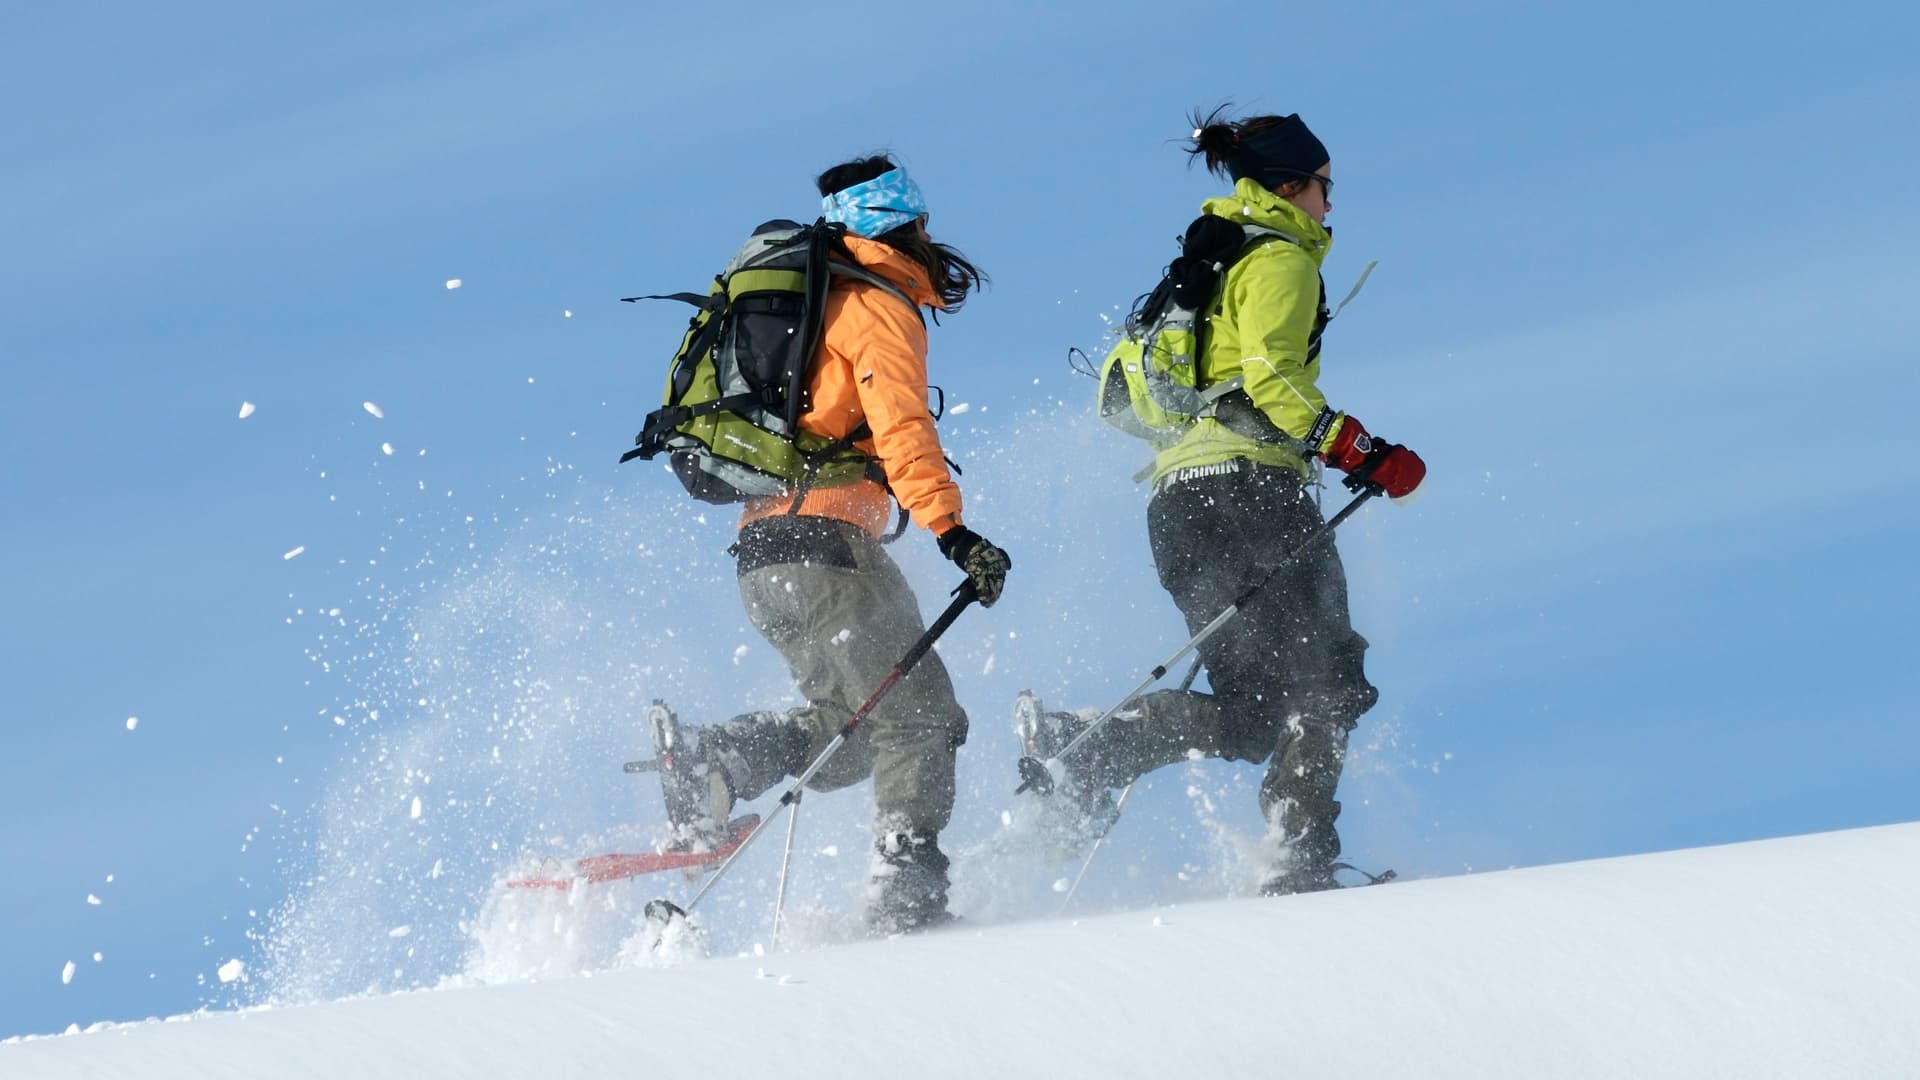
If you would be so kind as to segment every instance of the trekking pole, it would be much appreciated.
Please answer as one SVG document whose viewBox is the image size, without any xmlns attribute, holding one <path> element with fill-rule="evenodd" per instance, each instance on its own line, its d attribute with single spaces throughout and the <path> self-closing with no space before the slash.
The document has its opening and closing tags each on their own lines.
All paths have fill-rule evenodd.
<svg viewBox="0 0 1920 1080">
<path fill-rule="evenodd" d="M 1058 910 L 1063 915 L 1070 906 L 1077 891 L 1090 869 L 1091 865 L 1112 829 L 1123 814 L 1124 808 L 1140 778 L 1136 777 L 1125 785 L 1116 801 L 1112 816 L 1106 829 L 1095 839 L 1083 861 L 1080 868 L 1066 892 Z M 1179 689 L 1184 691 L 1190 689 L 1202 666 L 1201 658 L 1196 656 L 1181 683 Z"/>
<path fill-rule="evenodd" d="M 1168 668 L 1197 647 L 1235 616 L 1243 605 L 1264 588 L 1276 573 L 1331 536 L 1335 528 L 1356 512 L 1367 500 L 1382 492 L 1377 486 L 1368 485 L 1338 513 L 1309 534 L 1284 557 L 1239 594 L 1220 614 L 1158 666 L 1122 699 L 1081 732 L 1050 760 L 1062 761 L 1097 730 L 1166 674 Z M 1015 791 L 1016 796 L 1032 788 L 1042 795 L 1052 794 L 1055 778 L 1046 763 L 1029 755 L 1021 757 L 1018 768 L 1022 781 Z"/>
<path fill-rule="evenodd" d="M 782 810 L 797 803 L 804 786 L 849 739 L 862 721 L 893 688 L 904 678 L 967 607 L 979 598 L 976 588 L 970 578 L 955 590 L 955 598 L 842 727 L 833 739 L 782 795 L 774 809 L 757 824 L 706 880 L 684 907 L 663 898 L 650 901 L 643 910 L 648 918 L 664 924 L 675 916 L 686 917 Z"/>
<path fill-rule="evenodd" d="M 769 951 L 777 950 L 780 936 L 788 877 L 791 858 L 797 826 L 800 797 L 796 795 L 789 819 L 789 824 L 782 858 L 773 917 L 773 923 Z"/>
</svg>

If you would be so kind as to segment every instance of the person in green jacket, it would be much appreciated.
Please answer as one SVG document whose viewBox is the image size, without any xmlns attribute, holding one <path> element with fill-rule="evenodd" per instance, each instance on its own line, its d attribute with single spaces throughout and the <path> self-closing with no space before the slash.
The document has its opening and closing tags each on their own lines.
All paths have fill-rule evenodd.
<svg viewBox="0 0 1920 1080">
<path fill-rule="evenodd" d="M 1203 212 L 1266 230 L 1226 271 L 1210 309 L 1196 375 L 1202 390 L 1238 377 L 1242 384 L 1156 457 L 1147 523 L 1158 575 L 1195 635 L 1324 521 L 1310 484 L 1314 457 L 1399 500 L 1411 498 L 1423 481 L 1426 465 L 1411 450 L 1373 437 L 1353 415 L 1333 410 L 1318 387 L 1322 332 L 1329 317 L 1319 270 L 1331 243 L 1332 175 L 1328 150 L 1297 115 L 1224 120 L 1220 110 L 1196 120 L 1191 153 L 1234 183 L 1232 194 L 1205 200 Z M 1350 733 L 1379 695 L 1364 673 L 1365 639 L 1351 627 L 1344 570 L 1333 543 L 1323 542 L 1280 571 L 1198 650 L 1213 693 L 1171 689 L 1144 696 L 1095 732 L 1064 761 L 1063 810 L 1084 836 L 1097 831 L 1112 802 L 1108 791 L 1193 754 L 1268 764 L 1258 793 L 1273 856 L 1261 890 L 1273 896 L 1335 887 L 1334 868 L 1341 849 L 1335 823 L 1341 808 L 1335 797 Z M 1023 693 L 1015 715 L 1029 754 L 1049 759 L 1087 722 L 1074 714 L 1045 712 L 1037 698 Z"/>
</svg>

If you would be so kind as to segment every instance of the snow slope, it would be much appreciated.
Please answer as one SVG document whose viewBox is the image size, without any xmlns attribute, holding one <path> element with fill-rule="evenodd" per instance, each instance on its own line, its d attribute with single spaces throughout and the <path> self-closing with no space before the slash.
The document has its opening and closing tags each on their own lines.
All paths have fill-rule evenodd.
<svg viewBox="0 0 1920 1080">
<path fill-rule="evenodd" d="M 296 1008 L 215 1014 L 0 1045 L 0 1075 L 15 1080 L 58 1077 L 231 1078 L 646 1077 L 1129 1077 L 1352 1076 L 1489 1077 L 1895 1077 L 1920 1075 L 1920 823 L 1411 883 L 1275 900 L 1222 901 L 1061 921 L 974 927 L 911 938 L 527 984 L 430 991 Z"/>
</svg>

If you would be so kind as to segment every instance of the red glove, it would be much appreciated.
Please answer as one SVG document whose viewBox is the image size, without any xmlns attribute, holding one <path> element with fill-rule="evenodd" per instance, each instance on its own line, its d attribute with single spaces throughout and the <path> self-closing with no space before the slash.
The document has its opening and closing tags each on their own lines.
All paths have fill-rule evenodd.
<svg viewBox="0 0 1920 1080">
<path fill-rule="evenodd" d="M 1379 488 L 1396 501 L 1408 498 L 1418 490 L 1426 474 L 1426 466 L 1418 455 L 1403 446 L 1373 438 L 1355 417 L 1347 415 L 1342 418 L 1336 435 L 1321 456 L 1327 463 L 1348 474 L 1344 482 L 1348 489 L 1356 492 L 1369 485 Z"/>
</svg>

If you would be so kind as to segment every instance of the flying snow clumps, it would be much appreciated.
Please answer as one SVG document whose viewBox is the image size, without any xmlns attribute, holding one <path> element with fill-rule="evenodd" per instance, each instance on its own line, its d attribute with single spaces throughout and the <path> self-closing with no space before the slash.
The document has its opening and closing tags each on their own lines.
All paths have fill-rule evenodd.
<svg viewBox="0 0 1920 1080">
<path fill-rule="evenodd" d="M 95 894 L 89 893 L 86 898 L 86 903 L 91 906 L 98 906 L 102 904 L 101 899 Z"/>
<path fill-rule="evenodd" d="M 238 418 L 243 420 L 249 418 L 255 411 L 255 405 L 249 401 L 243 401 L 238 412 Z"/>
<path fill-rule="evenodd" d="M 462 285 L 462 279 L 456 278 L 446 280 L 445 287 L 449 290 L 458 290 Z"/>
<path fill-rule="evenodd" d="M 418 820 L 422 815 L 422 801 L 418 796 L 414 796 L 411 802 L 409 814 L 410 819 Z"/>
<path fill-rule="evenodd" d="M 384 419 L 384 411 L 380 406 L 373 402 L 366 400 L 363 404 L 363 409 L 375 418 L 380 419 Z"/>
<path fill-rule="evenodd" d="M 126 720 L 125 727 L 130 732 L 136 730 L 140 719 L 136 716 L 129 716 Z"/>
<path fill-rule="evenodd" d="M 971 407 L 970 403 L 962 402 L 952 406 L 948 411 L 956 415 L 961 415 L 970 411 Z"/>
<path fill-rule="evenodd" d="M 733 661 L 737 666 L 741 661 L 750 651 L 749 646 L 743 644 L 736 647 L 733 654 Z"/>
<path fill-rule="evenodd" d="M 282 554 L 283 560 L 289 561 L 303 554 L 305 550 L 304 544 Z"/>
<path fill-rule="evenodd" d="M 381 450 L 385 456 L 392 456 L 394 451 L 391 443 L 382 442 L 381 446 Z"/>
<path fill-rule="evenodd" d="M 76 968 L 74 961 L 67 961 L 64 966 L 61 975 L 61 981 L 63 985 L 70 984 L 74 975 Z"/>
<path fill-rule="evenodd" d="M 217 977 L 221 983 L 230 983 L 242 977 L 247 967 L 239 958 L 234 958 L 221 965 L 217 970 Z"/>
</svg>

